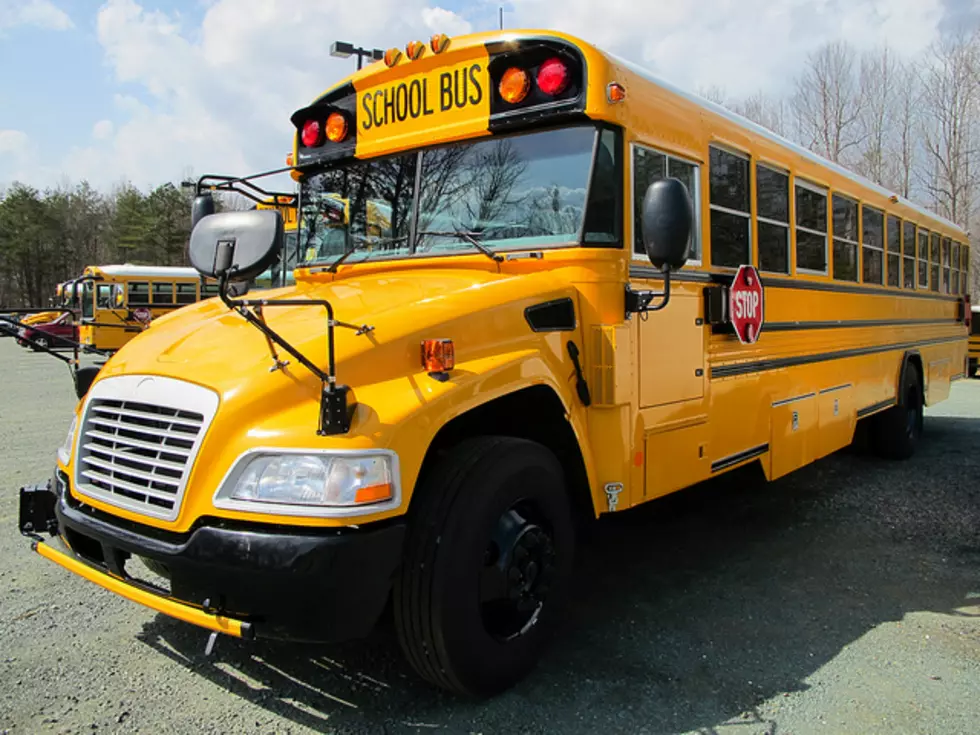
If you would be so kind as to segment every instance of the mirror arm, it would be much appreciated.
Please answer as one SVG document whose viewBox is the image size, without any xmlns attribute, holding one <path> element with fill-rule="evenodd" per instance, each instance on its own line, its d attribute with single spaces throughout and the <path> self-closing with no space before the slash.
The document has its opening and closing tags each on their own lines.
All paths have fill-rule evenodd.
<svg viewBox="0 0 980 735">
<path fill-rule="evenodd" d="M 230 275 L 226 272 L 219 277 L 219 295 L 225 305 L 236 312 L 265 335 L 278 366 L 280 362 L 271 344 L 278 345 L 321 381 L 321 397 L 319 423 L 317 434 L 322 436 L 347 433 L 350 428 L 352 414 L 347 401 L 349 386 L 336 384 L 334 337 L 334 327 L 339 326 L 358 329 L 360 334 L 373 329 L 365 325 L 359 328 L 335 320 L 332 306 L 327 300 L 307 299 L 258 300 L 232 299 L 227 292 Z M 327 311 L 327 372 L 323 371 L 265 323 L 264 316 L 256 316 L 253 309 L 260 313 L 265 308 L 276 306 L 321 306 Z"/>
<path fill-rule="evenodd" d="M 654 311 L 658 311 L 666 307 L 671 299 L 670 267 L 665 265 L 662 269 L 664 284 L 664 291 L 654 291 L 648 290 L 634 291 L 630 285 L 626 284 L 625 303 L 625 319 L 630 320 L 633 313 L 643 314 Z M 655 299 L 662 299 L 658 303 L 653 303 Z"/>
</svg>

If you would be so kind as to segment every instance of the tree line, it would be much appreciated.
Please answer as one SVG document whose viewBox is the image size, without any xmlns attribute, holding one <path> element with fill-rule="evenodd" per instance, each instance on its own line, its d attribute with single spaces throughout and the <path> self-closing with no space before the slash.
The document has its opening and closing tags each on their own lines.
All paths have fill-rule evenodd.
<svg viewBox="0 0 980 735">
<path fill-rule="evenodd" d="M 888 46 L 860 52 L 846 42 L 831 42 L 812 52 L 785 95 L 775 96 L 760 93 L 732 100 L 720 87 L 699 90 L 705 97 L 941 215 L 971 231 L 980 216 L 980 31 L 941 38 L 916 58 L 901 58 Z M 971 260 L 970 292 L 976 293 L 980 275 Z"/>
<path fill-rule="evenodd" d="M 166 183 L 146 193 L 130 185 L 121 186 L 108 193 L 99 192 L 85 181 L 43 191 L 16 182 L 0 194 L 0 308 L 47 307 L 53 298 L 56 284 L 78 276 L 86 266 L 122 263 L 177 266 L 188 265 L 186 247 L 190 233 L 190 212 L 193 190 Z M 215 198 L 217 208 L 245 208 L 240 197 L 219 197 Z"/>
</svg>

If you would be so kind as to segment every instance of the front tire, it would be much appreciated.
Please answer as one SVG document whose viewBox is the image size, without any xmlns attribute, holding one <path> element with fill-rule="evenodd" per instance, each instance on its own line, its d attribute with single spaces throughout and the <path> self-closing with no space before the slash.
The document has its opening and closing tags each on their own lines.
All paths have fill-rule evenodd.
<svg viewBox="0 0 980 735">
<path fill-rule="evenodd" d="M 898 404 L 876 416 L 874 423 L 875 449 L 880 456 L 890 459 L 908 459 L 913 455 L 921 437 L 923 424 L 923 407 L 924 403 L 921 380 L 918 367 L 910 362 L 906 366 Z"/>
<path fill-rule="evenodd" d="M 415 499 L 401 572 L 394 589 L 394 614 L 399 641 L 411 665 L 423 678 L 440 687 L 466 696 L 491 696 L 515 684 L 534 667 L 558 621 L 571 579 L 574 542 L 573 522 L 562 470 L 554 454 L 540 444 L 510 437 L 481 437 L 464 441 L 451 450 L 422 482 Z"/>
<path fill-rule="evenodd" d="M 48 337 L 38 336 L 33 338 L 35 349 L 38 350 L 48 349 L 50 347 L 50 343 Z"/>
<path fill-rule="evenodd" d="M 968 377 L 972 378 L 976 377 L 977 371 L 977 358 L 968 358 Z"/>
</svg>

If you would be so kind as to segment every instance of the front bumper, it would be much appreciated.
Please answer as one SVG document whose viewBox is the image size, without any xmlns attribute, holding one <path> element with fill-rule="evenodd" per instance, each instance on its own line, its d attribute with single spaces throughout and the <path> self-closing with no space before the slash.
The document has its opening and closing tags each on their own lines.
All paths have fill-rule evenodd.
<svg viewBox="0 0 980 735">
<path fill-rule="evenodd" d="M 401 556 L 404 526 L 397 522 L 371 529 L 304 529 L 266 525 L 230 526 L 219 519 L 203 522 L 186 534 L 169 533 L 125 521 L 97 511 L 75 500 L 67 490 L 67 478 L 61 472 L 48 485 L 21 489 L 21 531 L 34 539 L 34 548 L 44 557 L 122 596 L 170 616 L 230 635 L 305 641 L 336 641 L 361 637 L 370 632 L 384 609 Z M 167 572 L 170 590 L 132 576 L 126 568 L 134 555 L 152 561 L 154 569 Z M 68 548 L 64 553 L 38 535 L 43 530 L 57 534 Z"/>
</svg>

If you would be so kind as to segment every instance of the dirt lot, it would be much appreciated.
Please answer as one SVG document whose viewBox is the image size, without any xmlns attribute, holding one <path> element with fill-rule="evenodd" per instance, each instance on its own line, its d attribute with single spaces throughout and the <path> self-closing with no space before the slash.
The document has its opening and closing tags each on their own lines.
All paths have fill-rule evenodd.
<svg viewBox="0 0 980 735">
<path fill-rule="evenodd" d="M 580 557 L 578 593 L 559 641 L 535 673 L 515 690 L 489 703 L 464 702 L 439 694 L 419 682 L 403 662 L 388 628 L 367 641 L 328 648 L 219 640 L 212 658 L 204 657 L 205 633 L 115 597 L 35 556 L 16 529 L 17 487 L 47 477 L 69 422 L 73 398 L 67 369 L 47 356 L 31 354 L 0 338 L 0 644 L 0 733 L 185 732 L 289 733 L 328 732 L 591 733 L 595 732 L 810 733 L 980 733 L 980 380 L 956 385 L 951 400 L 929 411 L 924 445 L 914 461 L 890 464 L 848 451 L 767 486 L 752 470 L 739 473 L 602 523 Z"/>
</svg>

